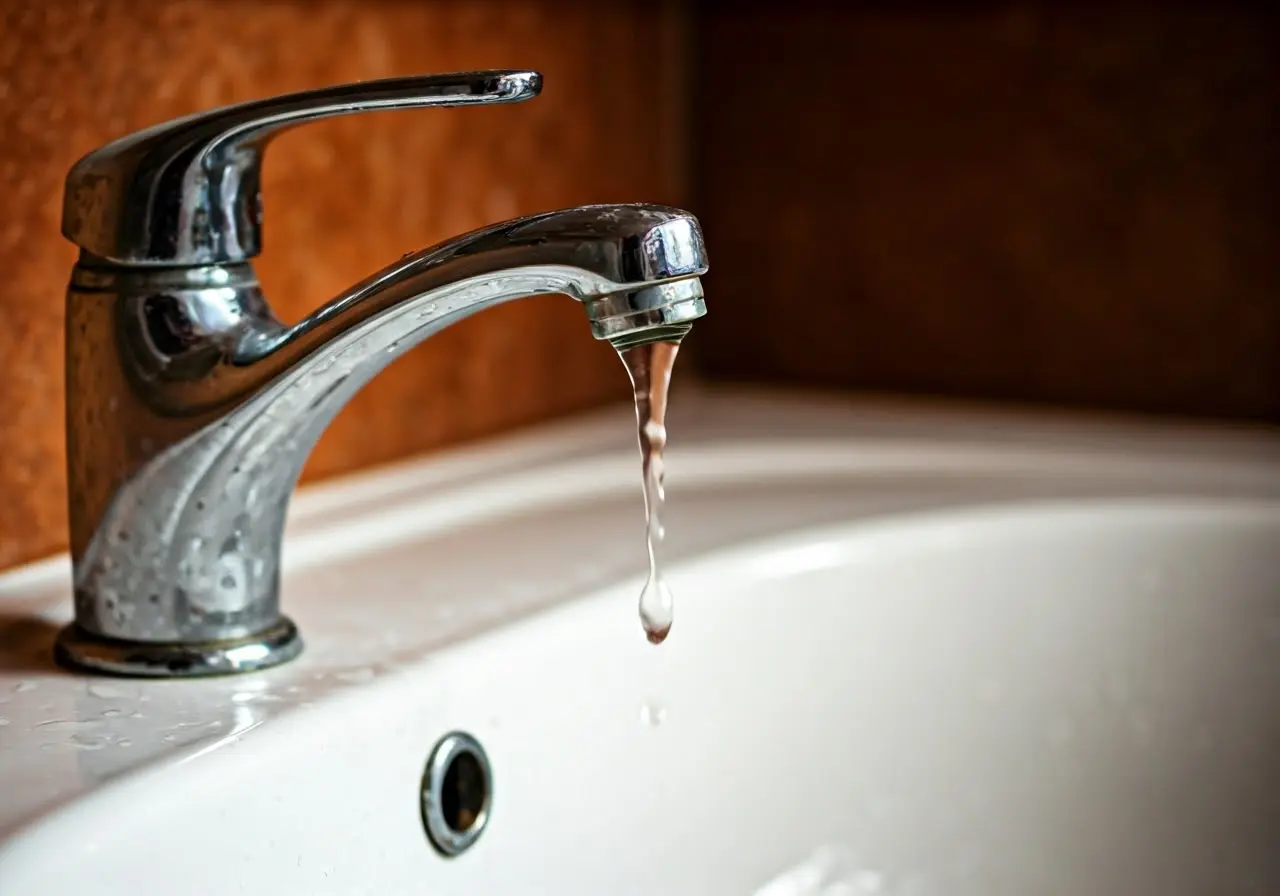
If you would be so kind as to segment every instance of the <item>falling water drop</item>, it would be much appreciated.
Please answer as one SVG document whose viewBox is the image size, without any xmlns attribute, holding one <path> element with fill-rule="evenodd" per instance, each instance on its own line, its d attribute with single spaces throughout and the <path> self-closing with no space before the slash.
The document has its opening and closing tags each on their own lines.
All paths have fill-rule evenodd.
<svg viewBox="0 0 1280 896">
<path fill-rule="evenodd" d="M 667 438 L 665 419 L 668 392 L 672 370 L 679 346 L 676 342 L 656 342 L 619 349 L 619 353 L 628 371 L 633 385 L 643 477 L 649 569 L 647 581 L 640 595 L 639 614 L 646 637 L 655 645 L 663 642 L 669 634 L 673 620 L 673 597 L 661 574 L 661 546 L 665 533 L 661 517 L 665 502 L 664 481 L 664 452 Z"/>
</svg>

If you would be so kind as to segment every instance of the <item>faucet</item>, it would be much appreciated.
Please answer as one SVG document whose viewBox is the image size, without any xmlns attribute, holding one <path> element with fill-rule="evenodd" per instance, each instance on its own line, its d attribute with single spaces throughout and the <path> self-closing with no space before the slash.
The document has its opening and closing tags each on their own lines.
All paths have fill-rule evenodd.
<svg viewBox="0 0 1280 896">
<path fill-rule="evenodd" d="M 398 260 L 346 291 L 297 324 L 286 327 L 273 316 L 249 261 L 261 251 L 260 169 L 266 142 L 283 128 L 331 116 L 386 109 L 516 102 L 538 95 L 542 77 L 532 71 L 484 71 L 375 80 L 291 94 L 196 114 L 125 136 L 79 159 L 66 178 L 62 233 L 82 250 L 70 276 L 66 302 L 66 407 L 70 542 L 75 619 L 58 634 L 57 661 L 77 671 L 141 677 L 186 677 L 254 671 L 290 660 L 303 649 L 298 629 L 280 610 L 281 547 L 286 508 L 305 460 L 326 426 L 353 395 L 398 355 L 455 322 L 507 300 L 544 293 L 563 293 L 583 304 L 592 335 L 620 348 L 657 341 L 678 341 L 705 311 L 699 277 L 708 269 L 701 230 L 692 214 L 666 206 L 636 204 L 587 206 L 526 216 L 473 231 Z"/>
</svg>

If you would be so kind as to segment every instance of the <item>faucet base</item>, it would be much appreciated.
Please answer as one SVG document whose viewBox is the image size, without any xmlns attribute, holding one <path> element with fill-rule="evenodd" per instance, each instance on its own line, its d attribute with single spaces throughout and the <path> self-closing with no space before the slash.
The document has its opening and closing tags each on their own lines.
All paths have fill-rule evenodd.
<svg viewBox="0 0 1280 896">
<path fill-rule="evenodd" d="M 237 639 L 192 644 L 125 641 L 93 635 L 72 622 L 61 630 L 55 645 L 55 658 L 59 664 L 73 671 L 121 677 L 150 678 L 187 678 L 234 674 L 263 670 L 291 660 L 302 652 L 303 641 L 295 625 L 287 617 L 281 617 L 277 623 L 260 633 Z"/>
</svg>

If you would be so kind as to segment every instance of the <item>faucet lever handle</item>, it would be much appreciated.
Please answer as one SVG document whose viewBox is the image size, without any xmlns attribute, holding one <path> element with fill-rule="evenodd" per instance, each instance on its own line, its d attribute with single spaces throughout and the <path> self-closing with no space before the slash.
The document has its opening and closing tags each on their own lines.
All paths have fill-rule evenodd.
<svg viewBox="0 0 1280 896">
<path fill-rule="evenodd" d="M 230 264 L 247 261 L 261 252 L 260 171 L 265 144 L 279 131 L 301 123 L 350 113 L 429 106 L 451 106 L 520 101 L 538 95 L 542 76 L 533 71 L 478 71 L 384 79 L 322 88 L 239 104 L 184 117 L 122 137 L 81 158 L 66 176 L 62 225 L 63 235 L 89 253 L 120 264 L 166 266 Z"/>
</svg>

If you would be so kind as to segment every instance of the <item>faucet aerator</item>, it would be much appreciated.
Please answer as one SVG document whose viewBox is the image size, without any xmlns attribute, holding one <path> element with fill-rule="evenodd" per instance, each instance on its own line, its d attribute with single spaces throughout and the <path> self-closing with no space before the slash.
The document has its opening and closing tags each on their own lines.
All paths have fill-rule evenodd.
<svg viewBox="0 0 1280 896">
<path fill-rule="evenodd" d="M 596 339 L 608 340 L 617 350 L 659 341 L 678 342 L 690 331 L 693 322 L 706 314 L 702 285 L 698 276 L 651 285 L 638 289 L 613 293 L 588 302 L 586 309 L 591 322 L 592 334 Z"/>
</svg>

